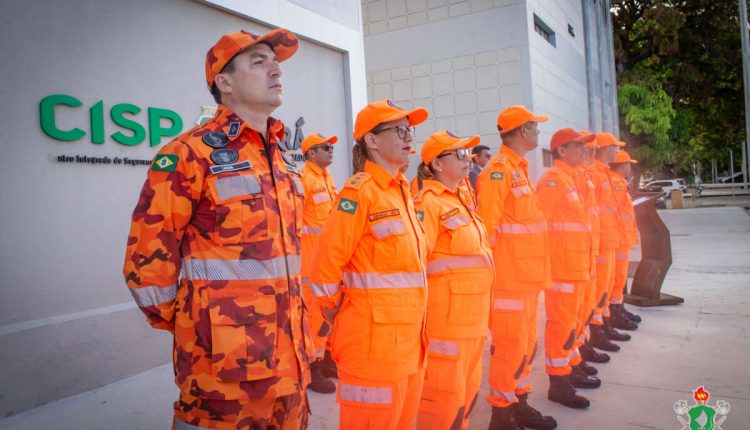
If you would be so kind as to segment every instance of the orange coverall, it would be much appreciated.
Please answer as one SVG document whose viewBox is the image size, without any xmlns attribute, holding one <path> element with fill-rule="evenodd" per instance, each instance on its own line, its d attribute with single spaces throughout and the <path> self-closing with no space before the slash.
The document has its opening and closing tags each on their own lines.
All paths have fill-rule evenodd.
<svg viewBox="0 0 750 430">
<path fill-rule="evenodd" d="M 496 407 L 506 407 L 518 401 L 516 394 L 524 394 L 531 391 L 531 385 L 528 378 L 531 371 L 531 363 L 536 352 L 537 330 L 537 312 L 539 292 L 551 284 L 551 280 L 547 226 L 534 189 L 528 178 L 528 162 L 514 151 L 503 145 L 477 180 L 478 213 L 485 223 L 493 250 L 496 273 L 493 289 L 493 306 L 490 326 L 492 333 L 492 341 L 489 378 L 491 389 L 487 401 Z"/>
<path fill-rule="evenodd" d="M 226 107 L 220 105 L 215 117 L 183 134 L 165 146 L 155 158 L 133 213 L 123 272 L 133 297 L 153 327 L 170 331 L 174 336 L 173 357 L 176 383 L 180 391 L 174 414 L 176 428 L 191 426 L 225 429 L 270 422 L 285 428 L 304 428 L 308 411 L 305 388 L 309 381 L 308 363 L 313 353 L 309 330 L 306 324 L 300 288 L 300 247 L 298 232 L 302 225 L 303 186 L 294 166 L 287 166 L 276 142 L 283 139 L 284 127 L 280 121 L 268 118 L 269 132 L 265 139 Z M 211 156 L 219 150 L 204 142 L 217 143 L 226 143 L 223 149 L 237 152 L 236 162 L 227 163 L 225 158 Z"/>
<path fill-rule="evenodd" d="M 590 169 L 592 181 L 595 185 L 601 229 L 599 254 L 596 259 L 597 264 L 596 273 L 597 287 L 595 297 L 597 303 L 591 323 L 599 325 L 603 324 L 603 317 L 607 317 L 609 312 L 609 294 L 614 285 L 615 265 L 615 250 L 620 246 L 621 236 L 621 229 L 618 217 L 618 207 L 612 189 L 610 177 L 611 172 L 610 167 L 596 159 L 592 163 Z"/>
<path fill-rule="evenodd" d="M 551 256 L 552 284 L 545 292 L 545 303 L 547 320 L 545 328 L 545 360 L 547 373 L 551 375 L 566 375 L 571 373 L 571 358 L 579 356 L 576 344 L 580 329 L 579 320 L 586 290 L 589 284 L 592 259 L 592 239 L 591 228 L 585 206 L 576 184 L 576 176 L 582 173 L 563 161 L 555 159 L 554 164 L 541 178 L 537 187 L 538 198 L 548 224 Z"/>
<path fill-rule="evenodd" d="M 622 231 L 622 242 L 620 247 L 616 250 L 615 259 L 615 271 L 613 289 L 610 298 L 610 303 L 615 304 L 622 304 L 624 296 L 624 289 L 627 283 L 628 269 L 631 247 L 639 244 L 635 212 L 631 198 L 628 192 L 628 182 L 619 174 L 612 171 L 611 176 L 613 185 L 612 189 L 618 204 L 618 214 Z"/>
<path fill-rule="evenodd" d="M 323 358 L 326 346 L 327 334 L 331 330 L 324 321 L 319 307 L 315 301 L 309 281 L 309 276 L 311 271 L 313 256 L 317 246 L 320 234 L 330 213 L 337 193 L 332 175 L 326 170 L 313 163 L 308 161 L 301 171 L 301 177 L 305 193 L 303 223 L 300 236 L 301 244 L 301 264 L 302 290 L 307 309 L 308 323 L 311 329 L 316 358 Z"/>
<path fill-rule="evenodd" d="M 417 429 L 459 429 L 468 427 L 468 417 L 477 399 L 482 373 L 482 355 L 487 334 L 494 272 L 491 253 L 484 225 L 458 190 L 454 192 L 438 181 L 424 180 L 423 189 L 415 197 L 415 207 L 424 227 L 428 251 L 427 274 L 428 289 L 427 334 L 429 340 L 426 376 L 417 421 Z"/>
<path fill-rule="evenodd" d="M 596 274 L 596 258 L 598 257 L 601 232 L 598 204 L 596 197 L 596 187 L 591 179 L 590 166 L 589 164 L 579 167 L 579 173 L 576 177 L 576 182 L 577 188 L 582 197 L 588 218 L 588 222 L 592 229 L 590 279 L 588 282 L 584 293 L 583 302 L 577 325 L 577 347 L 581 346 L 588 340 L 590 333 L 588 329 L 588 325 L 592 319 L 597 302 L 596 297 Z M 571 357 L 571 366 L 576 366 L 581 362 L 581 357 Z"/>
<path fill-rule="evenodd" d="M 340 427 L 346 429 L 400 429 L 412 426 L 416 418 L 424 376 L 427 342 L 425 331 L 427 298 L 425 266 L 426 262 L 426 247 L 423 230 L 410 197 L 406 178 L 399 172 L 395 178 L 378 164 L 366 161 L 364 170 L 349 179 L 339 195 L 322 234 L 313 264 L 316 269 L 311 275 L 311 283 L 324 317 L 334 327 L 331 335 L 332 355 L 338 366 L 339 378 Z"/>
</svg>

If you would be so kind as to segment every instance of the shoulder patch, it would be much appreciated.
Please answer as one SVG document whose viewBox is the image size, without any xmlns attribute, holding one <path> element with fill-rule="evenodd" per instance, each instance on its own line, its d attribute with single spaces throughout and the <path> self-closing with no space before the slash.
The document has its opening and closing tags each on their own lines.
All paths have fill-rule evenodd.
<svg viewBox="0 0 750 430">
<path fill-rule="evenodd" d="M 172 154 L 158 154 L 154 159 L 152 166 L 152 171 L 163 171 L 172 172 L 175 170 L 179 158 L 178 155 Z"/>
<path fill-rule="evenodd" d="M 342 211 L 353 215 L 356 211 L 358 203 L 355 201 L 345 198 L 341 198 L 337 210 Z"/>
<path fill-rule="evenodd" d="M 348 179 L 344 186 L 345 188 L 360 189 L 361 185 L 372 177 L 370 174 L 365 172 L 359 172 Z"/>
<path fill-rule="evenodd" d="M 445 220 L 451 217 L 451 216 L 455 215 L 459 213 L 459 209 L 457 208 L 455 208 L 445 213 L 440 215 L 441 220 Z"/>
<path fill-rule="evenodd" d="M 551 187 L 555 187 L 559 184 L 556 181 L 552 180 L 548 180 L 546 183 L 547 186 Z"/>
<path fill-rule="evenodd" d="M 493 172 L 492 174 L 491 172 L 490 179 L 493 180 L 503 180 L 504 176 L 504 173 L 502 172 Z"/>
</svg>

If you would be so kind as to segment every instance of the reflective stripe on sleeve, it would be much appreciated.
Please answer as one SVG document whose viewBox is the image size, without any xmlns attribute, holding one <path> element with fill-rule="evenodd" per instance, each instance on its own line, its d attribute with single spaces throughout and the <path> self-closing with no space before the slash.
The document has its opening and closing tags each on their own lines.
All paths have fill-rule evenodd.
<svg viewBox="0 0 750 430">
<path fill-rule="evenodd" d="M 513 223 L 503 223 L 498 225 L 497 230 L 497 234 L 526 234 L 541 233 L 547 231 L 547 222 L 540 222 L 538 223 L 529 224 Z"/>
<path fill-rule="evenodd" d="M 454 229 L 459 227 L 465 225 L 470 222 L 469 218 L 464 215 L 458 215 L 460 216 L 455 216 L 445 221 L 444 224 L 449 228 Z"/>
<path fill-rule="evenodd" d="M 339 396 L 341 400 L 363 403 L 374 404 L 392 404 L 392 391 L 390 387 L 377 387 L 359 386 L 341 383 L 339 385 Z"/>
<path fill-rule="evenodd" d="M 531 194 L 531 190 L 529 186 L 520 186 L 522 187 L 517 187 L 512 189 L 512 193 L 513 192 L 515 196 L 519 197 L 523 195 L 527 195 Z"/>
<path fill-rule="evenodd" d="M 432 275 L 441 272 L 454 269 L 458 269 L 474 267 L 488 267 L 492 265 L 489 257 L 482 255 L 474 255 L 470 256 L 458 256 L 443 258 L 431 261 L 428 263 L 426 271 L 428 275 Z"/>
<path fill-rule="evenodd" d="M 139 307 L 145 307 L 159 305 L 157 304 L 174 301 L 176 297 L 176 291 L 177 285 L 173 284 L 166 287 L 150 286 L 130 289 L 132 295 Z"/>
<path fill-rule="evenodd" d="M 382 239 L 393 234 L 404 233 L 406 230 L 404 223 L 399 218 L 394 220 L 389 220 L 380 222 L 371 226 L 372 230 L 374 234 L 378 239 Z"/>
<path fill-rule="evenodd" d="M 494 308 L 498 310 L 505 310 L 524 311 L 524 301 L 516 299 L 498 299 L 500 298 L 494 300 Z"/>
<path fill-rule="evenodd" d="M 574 293 L 574 284 L 558 282 L 553 282 L 550 288 L 548 288 L 552 291 L 566 293 Z"/>
<path fill-rule="evenodd" d="M 409 272 L 388 274 L 376 273 L 363 273 L 344 272 L 342 276 L 345 286 L 353 288 L 367 289 L 374 288 L 419 288 L 425 286 L 425 278 L 423 272 Z"/>
<path fill-rule="evenodd" d="M 250 280 L 258 280 L 282 278 L 299 275 L 300 259 L 298 255 L 288 255 L 265 260 L 246 259 L 242 260 L 202 259 L 187 259 L 182 261 L 182 275 L 185 279 L 196 280 L 221 281 Z"/>
<path fill-rule="evenodd" d="M 590 226 L 584 223 L 568 222 L 553 222 L 549 223 L 549 227 L 550 231 L 576 232 L 590 232 L 591 230 Z"/>
<path fill-rule="evenodd" d="M 339 291 L 340 287 L 340 283 L 333 283 L 321 284 L 311 283 L 311 289 L 314 296 L 319 297 L 332 297 Z"/>
<path fill-rule="evenodd" d="M 459 346 L 457 342 L 453 342 L 434 339 L 431 339 L 428 348 L 428 352 L 456 357 L 458 356 L 459 350 Z"/>
<path fill-rule="evenodd" d="M 313 195 L 313 201 L 316 203 L 322 203 L 328 201 L 330 201 L 330 196 L 326 193 L 318 193 Z"/>
<path fill-rule="evenodd" d="M 302 234 L 321 234 L 323 231 L 323 226 L 302 226 L 300 230 L 301 235 Z"/>
</svg>

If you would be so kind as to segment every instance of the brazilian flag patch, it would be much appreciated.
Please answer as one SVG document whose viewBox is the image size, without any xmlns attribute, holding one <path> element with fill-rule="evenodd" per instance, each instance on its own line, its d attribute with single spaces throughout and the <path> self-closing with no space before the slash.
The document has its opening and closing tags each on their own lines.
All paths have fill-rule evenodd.
<svg viewBox="0 0 750 430">
<path fill-rule="evenodd" d="M 152 171 L 161 171 L 172 172 L 175 170 L 178 160 L 178 155 L 168 154 L 161 154 L 156 156 L 152 165 Z"/>
<path fill-rule="evenodd" d="M 344 198 L 342 198 L 338 206 L 338 210 L 348 213 L 353 215 L 356 211 L 358 203 L 354 201 Z"/>
<path fill-rule="evenodd" d="M 505 175 L 501 172 L 492 172 L 490 176 L 491 180 L 502 180 L 504 176 Z"/>
</svg>

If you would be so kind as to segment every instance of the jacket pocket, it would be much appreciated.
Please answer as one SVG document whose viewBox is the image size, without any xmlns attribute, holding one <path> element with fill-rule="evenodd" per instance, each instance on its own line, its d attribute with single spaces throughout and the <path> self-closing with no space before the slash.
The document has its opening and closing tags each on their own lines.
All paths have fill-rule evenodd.
<svg viewBox="0 0 750 430">
<path fill-rule="evenodd" d="M 419 307 L 394 306 L 372 306 L 372 329 L 370 343 L 370 358 L 386 363 L 391 363 L 399 365 L 418 360 L 421 346 L 421 335 L 423 312 Z"/>
<path fill-rule="evenodd" d="M 409 263 L 413 263 L 413 259 L 405 258 L 411 250 L 413 245 L 409 243 L 409 237 L 407 234 L 406 227 L 402 219 L 398 218 L 391 218 L 370 225 L 370 229 L 375 239 L 373 247 L 373 265 L 376 269 L 384 271 L 403 270 L 409 267 Z"/>
<path fill-rule="evenodd" d="M 253 296 L 229 297 L 209 297 L 208 306 L 211 329 L 211 349 L 212 375 L 215 379 L 226 382 L 247 381 L 268 378 L 274 374 L 275 364 L 275 349 L 277 332 L 276 321 L 276 304 L 275 295 L 258 294 Z"/>
<path fill-rule="evenodd" d="M 451 253 L 461 255 L 476 251 L 477 244 L 478 242 L 474 236 L 470 225 L 471 221 L 466 215 L 460 214 L 442 221 L 441 222 L 442 226 L 450 233 L 450 241 Z"/>
<path fill-rule="evenodd" d="M 452 325 L 472 325 L 479 324 L 487 320 L 489 312 L 489 291 L 491 287 L 491 280 L 486 280 L 476 279 L 470 280 L 450 280 L 450 287 L 451 294 L 450 299 L 450 306 L 448 316 L 448 323 Z"/>
<path fill-rule="evenodd" d="M 214 238 L 217 243 L 224 244 L 234 244 L 251 243 L 268 239 L 268 222 L 265 207 L 264 196 L 259 178 L 248 172 L 240 174 L 212 177 L 208 179 L 208 184 L 215 208 Z"/>
</svg>

